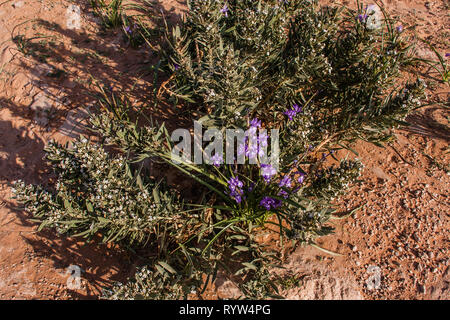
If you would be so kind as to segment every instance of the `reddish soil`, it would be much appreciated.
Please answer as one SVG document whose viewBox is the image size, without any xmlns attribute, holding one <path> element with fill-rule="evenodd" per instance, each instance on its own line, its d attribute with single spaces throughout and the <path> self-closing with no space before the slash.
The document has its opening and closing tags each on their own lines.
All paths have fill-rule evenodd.
<svg viewBox="0 0 450 320">
<path fill-rule="evenodd" d="M 100 33 L 98 24 L 89 12 L 87 1 L 16 1 L 0 3 L 0 299 L 47 299 L 98 298 L 102 288 L 117 280 L 121 281 L 132 275 L 140 259 L 111 246 L 84 243 L 78 240 L 63 238 L 50 231 L 36 233 L 37 227 L 11 198 L 11 182 L 18 179 L 31 183 L 45 183 L 49 169 L 42 160 L 43 148 L 49 139 L 67 141 L 84 130 L 79 123 L 85 116 L 86 107 L 95 100 L 92 96 L 96 91 L 90 75 L 115 89 L 129 91 L 137 103 L 150 99 L 145 93 L 150 92 L 151 74 L 145 71 L 154 57 L 147 48 L 136 50 L 129 48 L 118 32 Z M 361 141 L 354 146 L 365 166 L 361 184 L 353 187 L 340 203 L 343 212 L 365 204 L 350 218 L 335 221 L 336 234 L 318 240 L 321 247 L 340 253 L 341 257 L 332 256 L 312 247 L 297 249 L 286 263 L 288 275 L 302 275 L 301 285 L 286 292 L 291 299 L 448 299 L 450 278 L 448 250 L 449 218 L 448 192 L 450 188 L 448 143 L 450 138 L 448 123 L 449 86 L 436 82 L 438 75 L 430 70 L 420 70 L 429 87 L 428 100 L 437 104 L 424 108 L 408 117 L 413 126 L 394 131 L 398 140 L 382 149 Z M 407 32 L 426 38 L 443 54 L 449 51 L 449 1 L 389 0 L 384 2 L 388 11 L 402 22 Z M 162 9 L 167 17 L 177 20 L 185 9 L 185 4 L 174 0 L 158 2 L 158 10 Z M 71 264 L 82 268 L 82 288 L 72 291 L 66 286 L 69 275 L 67 269 Z M 28 56 L 18 50 L 17 35 L 49 37 L 34 40 Z M 370 290 L 367 285 L 372 266 L 379 267 L 380 288 Z M 217 283 L 217 293 L 220 297 L 233 295 L 232 283 Z M 68 8 L 71 3 L 82 7 L 79 29 L 73 15 L 68 18 Z M 163 120 L 171 117 L 170 109 L 155 109 L 153 113 Z M 417 51 L 422 57 L 435 59 L 432 52 L 424 45 Z M 354 1 L 336 1 L 351 6 Z"/>
</svg>

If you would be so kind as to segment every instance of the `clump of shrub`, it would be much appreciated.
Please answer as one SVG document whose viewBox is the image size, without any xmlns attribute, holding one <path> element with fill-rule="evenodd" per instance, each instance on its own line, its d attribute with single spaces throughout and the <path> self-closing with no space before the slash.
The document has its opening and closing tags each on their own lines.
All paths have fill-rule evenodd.
<svg viewBox="0 0 450 320">
<path fill-rule="evenodd" d="M 123 24 L 124 15 L 123 0 L 113 0 L 109 1 L 99 0 L 90 0 L 90 4 L 94 14 L 101 18 L 103 26 L 106 28 L 117 28 Z"/>
<path fill-rule="evenodd" d="M 183 228 L 177 229 L 178 221 L 188 222 L 190 217 L 184 216 L 184 206 L 174 191 L 169 191 L 162 183 L 157 183 L 133 168 L 123 155 L 112 157 L 99 145 L 91 142 L 82 137 L 69 145 L 63 146 L 51 141 L 46 148 L 46 158 L 55 171 L 58 177 L 54 185 L 54 190 L 48 191 L 43 189 L 39 186 L 27 185 L 21 181 L 15 182 L 14 189 L 17 200 L 24 204 L 25 210 L 31 213 L 41 224 L 39 228 L 55 228 L 58 233 L 91 239 L 99 234 L 104 242 L 125 242 L 129 244 L 142 244 L 148 242 L 154 233 L 155 228 L 163 228 L 173 237 L 183 233 Z"/>
<path fill-rule="evenodd" d="M 95 145 L 85 140 L 75 143 L 74 149 L 51 144 L 48 148 L 50 159 L 60 179 L 54 191 L 44 191 L 39 187 L 18 184 L 18 199 L 47 227 L 54 227 L 71 235 L 93 236 L 100 233 L 106 241 L 125 241 L 128 245 L 146 243 L 158 252 L 130 283 L 116 286 L 104 294 L 110 298 L 179 298 L 202 293 L 220 270 L 234 273 L 245 298 L 277 297 L 277 283 L 269 268 L 279 262 L 280 252 L 256 239 L 263 232 L 278 232 L 281 249 L 287 249 L 287 240 L 295 246 L 303 244 L 315 244 L 315 238 L 332 233 L 333 229 L 328 222 L 339 207 L 330 203 L 360 176 L 362 165 L 359 160 L 343 160 L 335 167 L 327 160 L 359 138 L 379 145 L 391 138 L 391 129 L 402 124 L 407 113 L 420 106 L 425 86 L 419 78 L 401 85 L 398 80 L 402 69 L 413 62 L 412 47 L 384 11 L 375 6 L 358 6 L 357 10 L 340 7 L 320 7 L 317 1 L 237 0 L 188 1 L 189 11 L 183 23 L 167 31 L 159 64 L 169 79 L 161 85 L 159 98 L 183 105 L 183 109 L 202 115 L 197 119 L 205 128 L 243 128 L 249 135 L 258 133 L 256 145 L 245 139 L 236 150 L 246 160 L 244 164 L 226 162 L 219 152 L 202 165 L 183 158 L 173 163 L 172 152 L 175 146 L 166 127 L 150 121 L 143 111 L 136 112 L 126 100 L 103 91 L 100 111 L 91 117 L 92 128 L 105 143 Z M 200 199 L 190 200 L 160 194 L 164 188 L 131 168 L 143 165 L 147 161 L 157 161 L 185 174 L 202 195 Z M 262 160 L 276 153 L 262 129 L 279 129 L 279 168 Z M 112 145 L 122 156 L 109 157 L 102 145 Z"/>
<path fill-rule="evenodd" d="M 104 297 L 113 300 L 132 300 L 136 299 L 157 300 L 177 300 L 182 298 L 186 298 L 191 294 L 195 293 L 196 289 L 202 285 L 201 277 L 201 273 L 196 274 L 197 278 L 186 279 L 181 276 L 176 274 L 176 271 L 166 265 L 165 268 L 158 263 L 159 271 L 154 271 L 147 266 L 143 267 L 136 272 L 134 280 L 125 284 L 119 283 L 115 284 L 111 289 L 104 291 Z"/>
<path fill-rule="evenodd" d="M 153 4 L 147 0 L 137 3 L 123 2 L 123 0 L 112 0 L 108 1 L 100 0 L 90 0 L 90 6 L 93 13 L 96 17 L 100 18 L 102 27 L 105 29 L 116 29 L 120 27 L 123 33 L 124 38 L 133 48 L 137 48 L 146 43 L 153 49 L 151 42 L 159 33 L 159 31 L 150 27 L 149 23 L 145 22 L 145 18 L 153 18 Z M 134 11 L 134 14 L 130 14 L 129 11 Z"/>
</svg>

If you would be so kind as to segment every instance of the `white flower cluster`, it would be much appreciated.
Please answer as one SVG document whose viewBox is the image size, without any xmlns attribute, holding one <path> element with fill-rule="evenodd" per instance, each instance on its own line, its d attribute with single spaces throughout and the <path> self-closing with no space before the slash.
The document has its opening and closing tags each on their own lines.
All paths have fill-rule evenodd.
<svg viewBox="0 0 450 320">
<path fill-rule="evenodd" d="M 167 300 L 174 300 L 181 299 L 184 291 L 181 283 L 174 281 L 173 277 L 167 275 L 163 275 L 157 272 L 152 271 L 149 267 L 145 266 L 138 270 L 135 276 L 136 280 L 127 282 L 125 285 L 121 283 L 117 283 L 111 290 L 104 292 L 105 298 L 112 300 L 133 300 L 138 298 L 143 299 L 147 299 L 158 300 L 162 299 Z"/>
<path fill-rule="evenodd" d="M 93 234 L 106 227 L 121 231 L 120 236 L 124 238 L 130 236 L 139 241 L 148 237 L 154 225 L 163 220 L 167 221 L 177 218 L 176 211 L 182 207 L 172 197 L 156 188 L 155 184 L 143 181 L 138 185 L 125 158 L 119 155 L 111 159 L 105 151 L 97 145 L 91 143 L 84 138 L 74 142 L 71 147 L 63 147 L 54 143 L 50 143 L 47 149 L 47 158 L 55 167 L 59 177 L 55 185 L 56 192 L 54 195 L 38 187 L 27 185 L 22 181 L 17 182 L 14 189 L 17 199 L 25 205 L 26 210 L 36 217 L 41 219 L 46 227 L 56 227 L 58 232 L 63 233 L 82 227 Z M 155 192 L 159 195 L 158 200 L 153 199 Z M 99 217 L 107 220 L 98 220 Z"/>
</svg>

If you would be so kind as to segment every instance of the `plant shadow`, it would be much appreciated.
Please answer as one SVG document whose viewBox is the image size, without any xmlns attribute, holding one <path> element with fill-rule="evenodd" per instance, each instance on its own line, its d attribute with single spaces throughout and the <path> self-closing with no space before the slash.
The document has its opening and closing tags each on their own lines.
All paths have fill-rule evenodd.
<svg viewBox="0 0 450 320">
<path fill-rule="evenodd" d="M 436 112 L 445 112 L 447 115 L 447 119 L 450 115 L 447 110 L 437 107 L 432 107 L 424 110 L 419 113 L 415 113 L 408 116 L 406 120 L 410 125 L 403 129 L 411 133 L 422 135 L 434 139 L 440 139 L 446 142 L 450 142 L 450 128 L 441 121 L 436 120 Z"/>
</svg>

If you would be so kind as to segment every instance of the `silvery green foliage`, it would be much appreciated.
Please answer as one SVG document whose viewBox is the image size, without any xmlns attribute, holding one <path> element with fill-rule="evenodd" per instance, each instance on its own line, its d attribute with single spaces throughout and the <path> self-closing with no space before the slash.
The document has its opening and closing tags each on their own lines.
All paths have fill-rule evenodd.
<svg viewBox="0 0 450 320">
<path fill-rule="evenodd" d="M 183 277 L 175 273 L 171 273 L 164 269 L 159 265 L 160 272 L 148 266 L 141 267 L 135 274 L 134 277 L 125 284 L 117 283 L 111 288 L 104 291 L 103 298 L 111 300 L 134 300 L 138 299 L 155 300 L 173 300 L 186 299 L 189 294 L 194 294 L 201 285 L 201 273 L 198 272 L 189 278 Z"/>
<path fill-rule="evenodd" d="M 351 182 L 355 181 L 360 176 L 363 165 L 359 160 L 354 161 L 346 160 L 342 160 L 338 166 L 332 165 L 326 168 L 315 172 L 315 176 L 306 190 L 305 189 L 304 195 L 311 196 L 315 196 L 319 198 L 327 199 L 331 200 L 344 193 L 349 186 Z"/>
<path fill-rule="evenodd" d="M 173 231 L 177 220 L 184 219 L 182 212 L 183 205 L 175 196 L 153 181 L 141 177 L 136 171 L 131 169 L 126 159 L 120 155 L 111 158 L 100 145 L 92 143 L 83 137 L 66 146 L 51 142 L 46 148 L 46 158 L 55 170 L 58 177 L 53 190 L 46 190 L 39 186 L 28 185 L 20 181 L 15 183 L 14 190 L 18 202 L 23 203 L 25 209 L 41 222 L 40 229 L 44 227 L 56 228 L 59 233 L 90 238 L 99 234 L 105 242 L 111 241 L 141 244 L 149 240 L 155 227 L 169 225 L 169 230 Z"/>
<path fill-rule="evenodd" d="M 185 109 L 200 112 L 204 126 L 232 127 L 280 129 L 280 172 L 271 173 L 270 168 L 260 165 L 211 165 L 173 164 L 170 160 L 171 143 L 165 126 L 142 125 L 142 114 L 133 114 L 133 107 L 114 95 L 100 100 L 103 111 L 91 117 L 91 124 L 108 145 L 113 145 L 138 163 L 147 158 L 164 161 L 185 173 L 198 183 L 193 188 L 203 188 L 205 196 L 197 206 L 205 210 L 197 216 L 183 214 L 183 205 L 153 182 L 142 178 L 123 156 L 110 157 L 101 147 L 80 139 L 73 149 L 52 144 L 47 148 L 48 158 L 56 169 L 59 178 L 54 191 L 48 191 L 21 183 L 16 186 L 18 199 L 42 222 L 41 227 L 56 227 L 59 232 L 90 237 L 98 233 L 107 241 L 147 242 L 157 226 L 164 226 L 165 251 L 158 253 L 172 264 L 156 262 L 138 272 L 128 284 L 115 286 L 106 296 L 115 299 L 177 299 L 198 288 L 202 273 L 211 275 L 229 250 L 243 267 L 237 273 L 244 278 L 240 289 L 249 298 L 264 298 L 270 290 L 272 278 L 266 267 L 273 257 L 265 258 L 266 248 L 254 240 L 255 230 L 271 223 L 278 227 L 280 234 L 299 243 L 313 244 L 316 238 L 330 233 L 333 229 L 326 224 L 335 210 L 329 203 L 358 177 L 362 166 L 359 161 L 343 161 L 336 167 L 326 167 L 322 152 L 342 148 L 359 138 L 378 143 L 388 140 L 391 128 L 401 124 L 408 111 L 419 107 L 425 84 L 420 80 L 405 84 L 397 83 L 401 68 L 412 61 L 409 44 L 387 19 L 380 28 L 372 28 L 362 16 L 367 10 L 361 6 L 357 11 L 334 7 L 319 7 L 317 1 L 239 0 L 191 0 L 185 21 L 167 34 L 166 63 L 171 75 L 165 89 L 172 99 L 186 101 Z"/>
<path fill-rule="evenodd" d="M 367 18 L 373 19 L 373 9 L 360 6 L 358 10 L 336 7 L 319 7 L 318 1 L 280 1 L 276 0 L 258 1 L 228 1 L 206 0 L 202 1 L 189 1 L 189 13 L 181 27 L 177 26 L 167 37 L 171 47 L 168 58 L 170 67 L 174 70 L 171 91 L 172 96 L 196 103 L 205 116 L 201 120 L 207 125 L 214 125 L 245 127 L 247 117 L 257 117 L 273 127 L 289 127 L 283 137 L 283 146 L 296 150 L 320 143 L 327 138 L 330 142 L 343 141 L 353 141 L 356 137 L 376 142 L 386 140 L 389 128 L 398 123 L 398 115 L 403 115 L 419 105 L 419 100 L 423 95 L 423 82 L 413 82 L 397 89 L 396 82 L 400 75 L 400 69 L 412 61 L 411 47 L 406 37 L 395 29 L 392 21 L 377 8 L 377 23 L 383 24 L 378 28 L 368 27 L 367 22 L 357 18 L 368 11 Z M 294 124 L 286 124 L 286 117 L 282 114 L 294 104 L 302 105 L 302 114 L 296 118 Z M 400 105 L 395 102 L 403 96 L 403 88 L 411 88 L 412 99 L 404 99 Z"/>
<path fill-rule="evenodd" d="M 285 39 L 285 33 L 284 28 L 288 22 L 290 8 L 280 4 L 276 1 L 269 1 L 271 5 L 249 0 L 228 2 L 207 0 L 205 1 L 188 1 L 189 13 L 181 29 L 177 27 L 169 37 L 169 43 L 172 48 L 170 62 L 177 68 L 176 85 L 176 93 L 181 97 L 186 98 L 190 101 L 203 102 L 211 109 L 211 113 L 206 115 L 211 120 L 208 124 L 217 123 L 225 126 L 232 124 L 242 127 L 245 123 L 241 117 L 255 110 L 264 97 L 263 87 L 259 85 L 261 73 L 269 59 L 272 51 L 276 50 Z"/>
<path fill-rule="evenodd" d="M 108 113 L 91 114 L 90 123 L 93 129 L 101 135 L 105 140 L 105 145 L 119 145 L 122 151 L 127 152 L 132 152 L 135 154 L 152 154 L 163 149 L 163 141 L 165 137 L 166 129 L 163 125 L 158 128 L 150 126 L 138 126 L 135 122 L 131 122 L 129 119 L 117 118 Z"/>
</svg>

